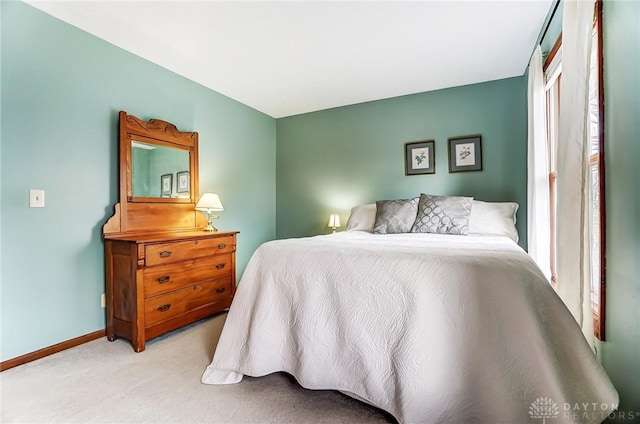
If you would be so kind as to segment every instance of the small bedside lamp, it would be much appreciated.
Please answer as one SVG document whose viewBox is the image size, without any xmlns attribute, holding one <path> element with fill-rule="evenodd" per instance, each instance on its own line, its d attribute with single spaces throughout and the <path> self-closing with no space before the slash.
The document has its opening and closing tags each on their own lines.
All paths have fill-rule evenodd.
<svg viewBox="0 0 640 424">
<path fill-rule="evenodd" d="M 332 227 L 333 231 L 331 232 L 335 233 L 337 228 L 341 227 L 340 218 L 339 214 L 331 214 L 330 217 L 328 225 L 330 227 Z"/>
<path fill-rule="evenodd" d="M 212 221 L 219 218 L 219 215 L 212 214 L 212 212 L 223 211 L 224 209 L 218 195 L 213 193 L 204 193 L 196 205 L 194 209 L 206 212 L 208 225 L 203 231 L 216 232 L 219 230 L 212 225 Z"/>
</svg>

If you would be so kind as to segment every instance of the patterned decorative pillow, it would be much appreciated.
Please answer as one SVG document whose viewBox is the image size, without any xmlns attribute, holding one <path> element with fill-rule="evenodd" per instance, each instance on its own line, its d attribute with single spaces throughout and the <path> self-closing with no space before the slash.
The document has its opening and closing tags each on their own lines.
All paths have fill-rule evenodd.
<svg viewBox="0 0 640 424">
<path fill-rule="evenodd" d="M 418 207 L 418 197 L 410 199 L 403 199 L 379 201 L 376 202 L 376 214 L 373 232 L 375 234 L 409 233 L 416 218 Z"/>
<path fill-rule="evenodd" d="M 448 234 L 467 235 L 469 230 L 469 218 L 472 206 L 473 197 L 437 196 L 421 194 L 419 202 L 417 216 L 411 230 L 414 233 L 429 233 Z"/>
</svg>

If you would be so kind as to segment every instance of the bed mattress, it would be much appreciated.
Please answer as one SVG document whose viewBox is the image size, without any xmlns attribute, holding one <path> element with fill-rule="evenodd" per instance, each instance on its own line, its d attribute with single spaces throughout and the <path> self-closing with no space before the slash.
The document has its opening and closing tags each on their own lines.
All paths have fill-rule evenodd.
<svg viewBox="0 0 640 424">
<path fill-rule="evenodd" d="M 509 238 L 500 236 L 462 236 L 427 234 L 374 235 L 360 230 L 313 237 L 272 241 L 261 245 L 253 255 L 240 282 L 211 364 L 206 368 L 201 382 L 208 384 L 231 384 L 240 382 L 244 374 L 256 377 L 276 372 L 289 372 L 304 388 L 340 390 L 391 413 L 400 423 L 449 423 L 453 422 L 528 423 L 553 418 L 553 423 L 600 422 L 617 406 L 618 396 L 572 316 L 531 258 Z M 566 410 L 580 403 L 598 403 L 598 409 L 586 414 L 570 414 Z"/>
</svg>

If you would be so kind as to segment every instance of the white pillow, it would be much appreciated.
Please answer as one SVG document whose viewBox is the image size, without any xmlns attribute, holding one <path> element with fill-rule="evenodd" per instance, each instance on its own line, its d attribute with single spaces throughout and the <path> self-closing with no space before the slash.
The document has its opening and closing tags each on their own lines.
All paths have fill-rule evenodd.
<svg viewBox="0 0 640 424">
<path fill-rule="evenodd" d="M 347 222 L 346 231 L 362 231 L 373 232 L 376 214 L 376 203 L 361 205 L 353 207 Z"/>
<path fill-rule="evenodd" d="M 516 215 L 519 205 L 513 202 L 486 202 L 473 200 L 469 221 L 469 234 L 492 234 L 505 235 L 511 238 L 514 242 L 518 242 L 519 238 L 517 230 L 515 226 L 516 222 Z"/>
</svg>

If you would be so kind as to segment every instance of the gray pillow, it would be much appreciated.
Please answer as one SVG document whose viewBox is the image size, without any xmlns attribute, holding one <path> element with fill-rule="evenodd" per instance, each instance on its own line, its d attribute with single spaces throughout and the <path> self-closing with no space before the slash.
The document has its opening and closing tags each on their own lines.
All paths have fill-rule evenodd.
<svg viewBox="0 0 640 424">
<path fill-rule="evenodd" d="M 406 233 L 410 231 L 416 218 L 418 206 L 418 197 L 410 199 L 403 199 L 379 201 L 376 202 L 376 214 L 373 232 L 375 234 L 383 234 Z"/>
<path fill-rule="evenodd" d="M 375 222 L 376 210 L 376 204 L 371 204 L 359 205 L 352 208 L 347 223 L 345 231 L 366 231 L 371 233 L 373 230 Z"/>
<path fill-rule="evenodd" d="M 469 230 L 469 218 L 472 206 L 473 197 L 437 196 L 421 194 L 419 202 L 417 216 L 411 230 L 414 233 L 427 233 L 450 234 L 467 235 Z"/>
</svg>

